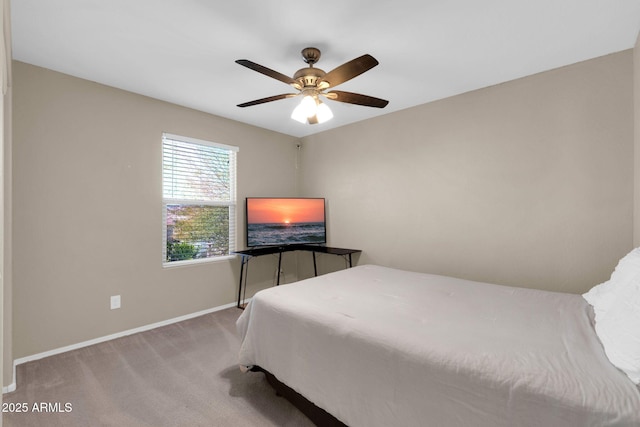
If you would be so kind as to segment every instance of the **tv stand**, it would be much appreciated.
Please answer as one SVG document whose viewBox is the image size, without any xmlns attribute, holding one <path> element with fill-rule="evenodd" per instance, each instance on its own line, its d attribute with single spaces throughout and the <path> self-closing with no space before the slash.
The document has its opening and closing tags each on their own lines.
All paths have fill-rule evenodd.
<svg viewBox="0 0 640 427">
<path fill-rule="evenodd" d="M 314 275 L 317 276 L 316 253 L 323 253 L 342 256 L 348 261 L 348 268 L 352 267 L 352 254 L 361 252 L 361 250 L 330 247 L 317 245 L 305 244 L 297 244 L 293 245 L 260 247 L 233 252 L 241 257 L 241 265 L 237 307 L 243 309 L 245 306 L 244 301 L 243 288 L 246 293 L 246 283 L 248 272 L 248 263 L 251 258 L 264 255 L 269 255 L 278 254 L 278 264 L 276 286 L 280 285 L 280 275 L 282 260 L 282 254 L 286 252 L 299 251 L 306 251 L 312 253 L 314 270 Z"/>
</svg>

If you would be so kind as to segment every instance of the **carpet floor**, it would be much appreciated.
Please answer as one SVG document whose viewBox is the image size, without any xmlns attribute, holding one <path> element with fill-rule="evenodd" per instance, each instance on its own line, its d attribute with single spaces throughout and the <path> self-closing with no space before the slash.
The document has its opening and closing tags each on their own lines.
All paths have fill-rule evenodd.
<svg viewBox="0 0 640 427">
<path fill-rule="evenodd" d="M 17 367 L 17 390 L 3 396 L 3 417 L 4 427 L 139 426 L 159 427 L 168 426 L 314 426 L 311 422 L 285 399 L 278 397 L 266 381 L 262 373 L 241 373 L 237 365 L 237 356 L 240 344 L 235 328 L 235 322 L 241 313 L 237 308 L 231 308 L 166 326 L 23 364 Z"/>
</svg>

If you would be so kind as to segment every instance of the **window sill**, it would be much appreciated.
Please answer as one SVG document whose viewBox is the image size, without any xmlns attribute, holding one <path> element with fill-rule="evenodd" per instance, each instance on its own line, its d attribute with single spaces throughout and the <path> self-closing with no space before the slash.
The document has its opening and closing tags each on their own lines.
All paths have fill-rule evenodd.
<svg viewBox="0 0 640 427">
<path fill-rule="evenodd" d="M 167 268 L 184 267 L 198 265 L 227 261 L 235 259 L 237 256 L 232 254 L 213 258 L 208 258 L 189 260 L 182 261 L 164 262 L 162 263 L 163 268 Z"/>
</svg>

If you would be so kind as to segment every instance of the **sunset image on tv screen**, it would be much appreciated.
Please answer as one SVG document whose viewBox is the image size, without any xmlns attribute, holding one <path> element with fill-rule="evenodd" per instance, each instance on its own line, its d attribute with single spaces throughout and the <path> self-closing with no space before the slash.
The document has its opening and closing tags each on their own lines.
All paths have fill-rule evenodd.
<svg viewBox="0 0 640 427">
<path fill-rule="evenodd" d="M 326 242 L 325 210 L 324 199 L 296 198 L 247 198 L 247 246 L 264 246 L 288 244 L 321 243 Z"/>
</svg>

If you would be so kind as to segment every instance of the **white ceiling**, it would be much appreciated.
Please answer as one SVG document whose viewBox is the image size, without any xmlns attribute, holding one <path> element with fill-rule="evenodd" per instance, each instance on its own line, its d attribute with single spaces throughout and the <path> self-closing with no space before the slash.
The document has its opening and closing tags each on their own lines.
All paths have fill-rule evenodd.
<svg viewBox="0 0 640 427">
<path fill-rule="evenodd" d="M 402 109 L 633 47 L 640 28 L 640 0 L 376 0 L 329 0 L 314 2 L 283 0 L 11 0 L 14 59 L 257 126 L 300 137 Z M 371 53 L 381 64 L 337 88 L 390 100 L 385 110 L 328 101 L 335 119 L 320 125 L 304 125 L 289 119 L 299 97 L 245 108 L 235 106 L 239 103 L 292 91 L 288 85 L 236 64 L 235 59 L 248 59 L 287 75 L 306 66 L 300 55 L 302 47 L 317 47 L 323 52 L 317 67 L 328 71 L 362 54 Z"/>
</svg>

